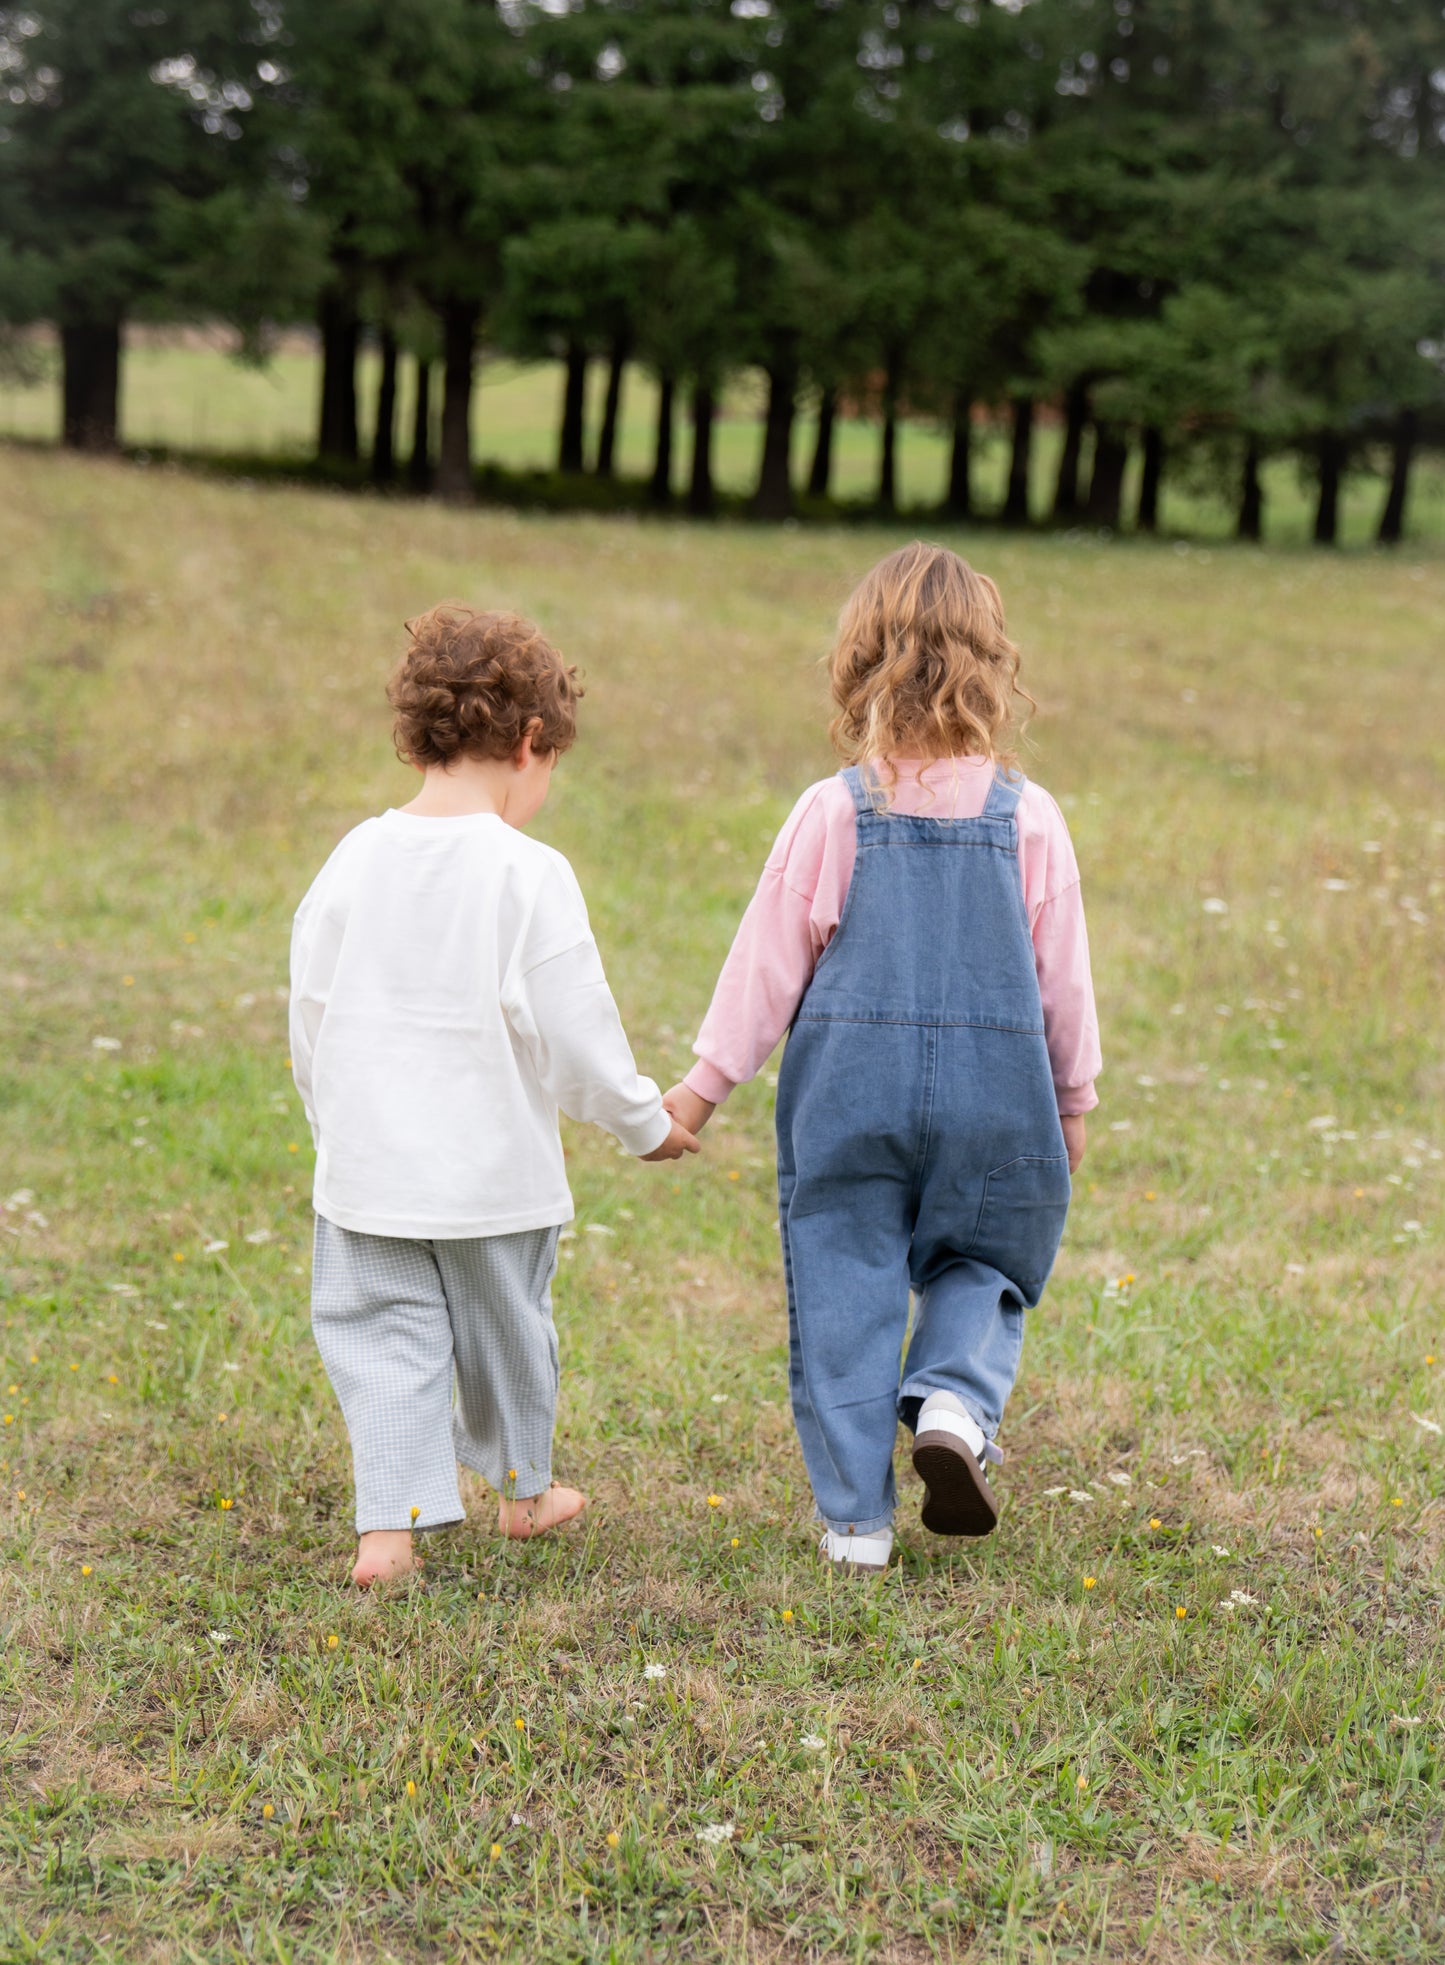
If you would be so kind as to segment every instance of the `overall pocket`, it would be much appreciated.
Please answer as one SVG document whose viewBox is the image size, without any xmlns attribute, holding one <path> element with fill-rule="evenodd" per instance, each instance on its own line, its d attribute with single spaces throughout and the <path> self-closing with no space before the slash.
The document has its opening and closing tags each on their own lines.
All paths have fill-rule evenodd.
<svg viewBox="0 0 1445 1965">
<path fill-rule="evenodd" d="M 1059 1248 L 1071 1196 L 1067 1155 L 1036 1157 L 1022 1156 L 992 1171 L 987 1177 L 977 1227 L 968 1254 L 998 1270 L 1017 1290 L 1027 1307 L 1033 1307 L 1041 1295 Z"/>
</svg>

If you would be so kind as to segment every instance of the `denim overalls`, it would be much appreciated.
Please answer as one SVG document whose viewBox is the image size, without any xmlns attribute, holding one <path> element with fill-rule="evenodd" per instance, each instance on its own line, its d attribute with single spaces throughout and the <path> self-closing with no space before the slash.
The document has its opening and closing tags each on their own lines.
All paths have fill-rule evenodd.
<svg viewBox="0 0 1445 1965">
<path fill-rule="evenodd" d="M 1070 1196 L 1068 1167 L 1045 1040 L 1038 982 L 1017 857 L 1017 807 L 1024 779 L 996 776 L 981 816 L 963 821 L 889 815 L 857 766 L 842 772 L 855 802 L 858 853 L 840 924 L 818 963 L 789 1035 L 778 1082 L 777 1123 L 781 1237 L 789 1305 L 791 1402 L 820 1517 L 832 1528 L 864 1534 L 890 1525 L 895 1497 L 892 1460 L 899 1417 L 912 1426 L 922 1399 L 934 1389 L 955 1393 L 992 1440 L 1017 1373 L 1025 1308 L 1038 1303 L 1058 1249 Z M 911 1288 L 916 1305 L 905 1359 Z"/>
</svg>

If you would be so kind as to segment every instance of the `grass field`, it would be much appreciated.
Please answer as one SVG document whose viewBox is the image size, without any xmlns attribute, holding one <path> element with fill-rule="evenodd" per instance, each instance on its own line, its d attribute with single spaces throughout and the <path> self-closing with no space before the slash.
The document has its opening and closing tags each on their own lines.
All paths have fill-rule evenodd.
<svg viewBox="0 0 1445 1965">
<path fill-rule="evenodd" d="M 676 1074 L 770 837 L 799 787 L 828 769 L 818 657 L 848 584 L 898 536 L 468 514 L 0 450 L 4 509 L 0 1146 L 5 1398 L 0 1446 L 0 1958 L 49 1961 L 610 1960 L 1437 1960 L 1444 1950 L 1445 1328 L 1440 1208 L 1445 561 L 951 536 L 1000 581 L 1040 705 L 1027 766 L 1064 801 L 1085 873 L 1108 1070 L 1062 1259 L 1032 1328 L 1006 1428 L 1000 1530 L 976 1548 L 928 1538 L 906 1480 L 898 1564 L 876 1585 L 821 1576 L 786 1398 L 767 1081 L 739 1091 L 686 1167 L 642 1167 L 595 1134 L 568 1130 L 578 1218 L 556 1289 L 565 1374 L 558 1466 L 594 1495 L 586 1527 L 549 1545 L 500 1545 L 486 1504 L 430 1549 L 426 1583 L 361 1600 L 348 1593 L 349 1454 L 307 1330 L 309 1144 L 285 1065 L 284 978 L 289 914 L 325 852 L 357 818 L 409 795 L 389 750 L 381 686 L 405 617 L 444 595 L 530 610 L 589 673 L 581 742 L 564 763 L 541 828 L 576 864 L 641 1063 L 664 1081 Z"/>
<path fill-rule="evenodd" d="M 307 460 L 314 446 L 320 368 L 314 353 L 290 340 L 263 369 L 242 367 L 218 347 L 188 345 L 154 336 L 133 339 L 124 364 L 120 430 L 127 445 L 269 463 Z M 512 473 L 550 473 L 555 464 L 563 378 L 560 364 L 523 365 L 488 356 L 479 362 L 472 422 L 473 458 Z M 763 390 L 760 378 L 748 373 L 728 388 L 715 434 L 715 472 L 719 491 L 741 500 L 754 490 L 760 453 Z M 935 420 L 907 420 L 899 441 L 898 500 L 901 509 L 935 507 L 946 491 L 949 440 Z M 1177 470 L 1165 480 L 1160 519 L 1164 532 L 1195 535 L 1209 542 L 1229 538 L 1235 521 L 1231 498 Z M 651 474 L 656 416 L 656 386 L 646 370 L 627 370 L 617 456 L 619 476 L 644 483 Z M 1267 532 L 1271 543 L 1300 544 L 1311 536 L 1313 488 L 1295 460 L 1279 457 L 1265 466 Z M 844 416 L 835 428 L 834 497 L 868 504 L 877 485 L 880 433 L 876 419 Z M 0 435 L 54 441 L 59 435 L 59 391 L 53 383 L 20 389 L 0 378 Z M 1415 469 L 1408 519 L 1411 537 L 1445 544 L 1445 470 L 1427 454 Z M 1340 541 L 1356 547 L 1372 541 L 1385 494 L 1381 476 L 1359 471 L 1345 480 Z M 975 500 L 985 513 L 1002 505 L 1008 466 L 1008 440 L 1000 427 L 977 432 Z M 1057 469 L 1060 432 L 1042 418 L 1033 453 L 1031 496 L 1036 518 L 1049 512 Z M 378 359 L 370 352 L 357 365 L 362 449 L 370 454 Z M 797 421 L 793 450 L 793 482 L 805 484 L 815 437 L 816 417 L 806 403 Z M 403 362 L 396 428 L 401 455 L 409 453 L 413 367 Z M 674 487 L 681 497 L 691 454 L 691 433 L 680 408 L 675 428 Z M 588 452 L 591 456 L 605 385 L 604 363 L 594 361 L 589 372 Z M 1136 507 L 1138 450 L 1125 482 L 1125 514 Z"/>
</svg>

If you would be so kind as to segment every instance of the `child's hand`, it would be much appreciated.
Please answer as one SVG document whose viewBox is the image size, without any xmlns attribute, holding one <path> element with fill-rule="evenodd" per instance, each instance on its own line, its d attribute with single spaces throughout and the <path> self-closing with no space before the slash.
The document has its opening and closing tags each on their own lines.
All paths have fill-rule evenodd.
<svg viewBox="0 0 1445 1965">
<path fill-rule="evenodd" d="M 1086 1126 L 1085 1115 L 1061 1115 L 1061 1124 L 1068 1157 L 1069 1170 L 1071 1175 L 1077 1171 L 1084 1157 L 1086 1148 Z"/>
<path fill-rule="evenodd" d="M 686 1153 L 696 1153 L 700 1151 L 700 1142 L 673 1117 L 670 1133 L 660 1146 L 639 1158 L 647 1162 L 659 1162 L 679 1159 Z"/>
<path fill-rule="evenodd" d="M 679 1082 L 663 1096 L 663 1107 L 675 1121 L 694 1135 L 699 1134 L 716 1109 L 715 1104 L 700 1097 L 683 1082 Z"/>
</svg>

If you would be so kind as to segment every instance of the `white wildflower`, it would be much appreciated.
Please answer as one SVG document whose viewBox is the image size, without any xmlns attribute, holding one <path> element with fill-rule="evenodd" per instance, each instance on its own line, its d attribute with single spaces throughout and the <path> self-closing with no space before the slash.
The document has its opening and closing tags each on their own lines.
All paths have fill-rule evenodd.
<svg viewBox="0 0 1445 1965">
<path fill-rule="evenodd" d="M 1131 1485 L 1131 1476 L 1122 1471 L 1112 1470 L 1107 1475 L 1107 1479 L 1113 1484 L 1121 1487 Z"/>
<path fill-rule="evenodd" d="M 642 1675 L 645 1680 L 659 1680 L 665 1677 L 668 1669 L 665 1664 L 654 1662 L 646 1665 L 643 1669 Z"/>
<path fill-rule="evenodd" d="M 1221 1545 L 1211 1545 L 1213 1553 L 1218 1557 L 1226 1559 L 1230 1558 L 1232 1553 L 1228 1548 Z"/>
<path fill-rule="evenodd" d="M 1076 1503 L 1091 1503 L 1093 1498 L 1086 1490 L 1069 1489 L 1069 1498 Z"/>
<path fill-rule="evenodd" d="M 1052 1487 L 1044 1491 L 1045 1497 L 1056 1497 L 1066 1492 L 1066 1488 L 1062 1485 Z"/>
<path fill-rule="evenodd" d="M 271 1242 L 272 1236 L 270 1229 L 263 1228 L 248 1233 L 244 1238 L 247 1243 L 258 1246 Z"/>
<path fill-rule="evenodd" d="M 233 1634 L 224 1629 L 214 1629 L 207 1632 L 211 1641 L 218 1645 L 223 1645 L 232 1641 Z"/>
<path fill-rule="evenodd" d="M 711 1402 L 715 1405 L 720 1405 L 728 1402 L 729 1395 L 722 1393 L 715 1393 L 711 1395 Z"/>
<path fill-rule="evenodd" d="M 226 1240 L 214 1239 L 204 1243 L 204 1252 L 211 1254 L 222 1252 L 228 1249 L 229 1245 Z"/>
<path fill-rule="evenodd" d="M 815 1752 L 824 1750 L 826 1746 L 826 1740 L 821 1736 L 814 1734 L 806 1734 L 801 1737 L 800 1744 L 805 1749 Z"/>
<path fill-rule="evenodd" d="M 1441 1435 L 1443 1429 L 1439 1423 L 1427 1417 L 1417 1414 L 1412 1410 L 1409 1415 L 1414 1422 L 1423 1429 L 1433 1435 Z"/>
<path fill-rule="evenodd" d="M 616 1233 L 611 1227 L 598 1223 L 591 1223 L 586 1225 L 585 1232 L 591 1235 L 605 1237 L 612 1237 Z"/>
<path fill-rule="evenodd" d="M 122 1047 L 122 1040 L 110 1036 L 98 1035 L 91 1038 L 91 1047 L 95 1050 L 105 1052 L 112 1052 L 119 1051 Z"/>
<path fill-rule="evenodd" d="M 1325 891 L 1330 892 L 1342 892 L 1349 891 L 1353 883 L 1343 878 L 1331 877 L 1324 880 L 1322 884 Z"/>
<path fill-rule="evenodd" d="M 1204 913 L 1214 915 L 1222 915 L 1227 914 L 1229 910 L 1227 901 L 1219 897 L 1212 896 L 1204 899 L 1201 905 Z"/>
<path fill-rule="evenodd" d="M 716 1848 L 732 1840 L 735 1833 L 734 1825 L 730 1823 L 714 1823 L 697 1830 L 697 1839 L 709 1847 Z"/>
</svg>

